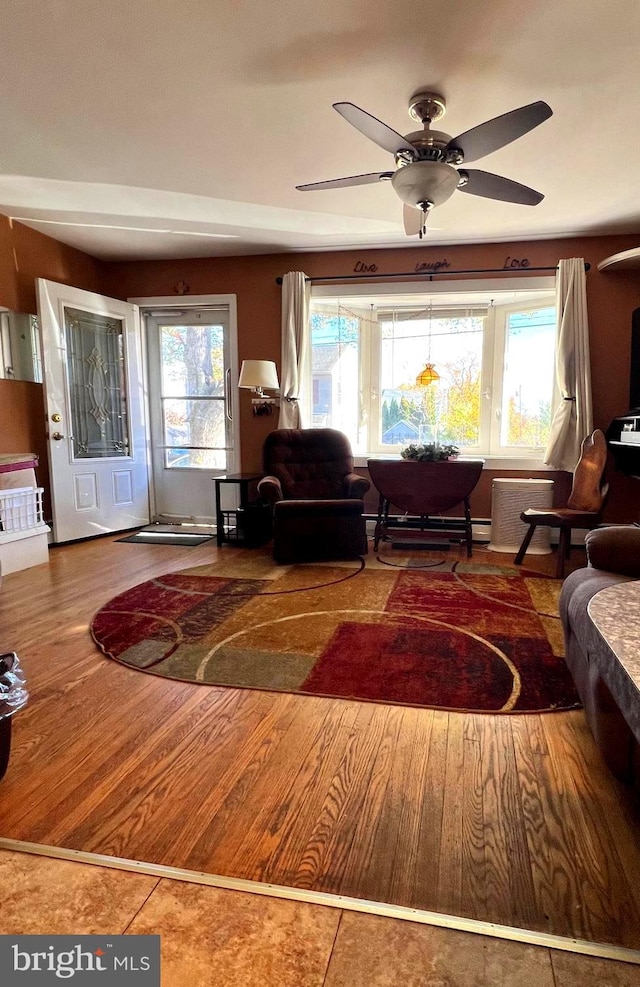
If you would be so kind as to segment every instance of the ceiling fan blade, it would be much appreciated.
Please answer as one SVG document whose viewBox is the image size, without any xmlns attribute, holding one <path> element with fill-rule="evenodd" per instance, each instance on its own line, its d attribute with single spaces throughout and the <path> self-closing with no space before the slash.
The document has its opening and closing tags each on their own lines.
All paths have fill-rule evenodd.
<svg viewBox="0 0 640 987">
<path fill-rule="evenodd" d="M 552 116 L 552 109 L 544 101 L 537 101 L 501 115 L 471 129 L 450 140 L 447 150 L 457 149 L 462 151 L 465 161 L 475 161 L 508 144 L 527 133 Z"/>
<path fill-rule="evenodd" d="M 403 206 L 403 218 L 405 233 L 409 236 L 418 235 L 423 224 L 423 217 L 421 211 L 406 204 Z"/>
<path fill-rule="evenodd" d="M 405 150 L 416 156 L 415 148 L 401 135 L 373 116 L 352 103 L 348 102 L 337 102 L 332 105 L 344 118 L 365 136 L 386 150 L 395 155 L 398 151 Z"/>
<path fill-rule="evenodd" d="M 391 179 L 393 172 L 378 172 L 352 176 L 326 181 L 296 186 L 296 189 L 302 191 L 321 190 L 370 184 Z"/>
<path fill-rule="evenodd" d="M 538 204 L 544 199 L 544 195 L 529 187 L 495 174 L 475 169 L 463 169 L 460 174 L 467 177 L 467 184 L 458 187 L 460 191 L 475 195 L 503 201 L 533 206 Z"/>
</svg>

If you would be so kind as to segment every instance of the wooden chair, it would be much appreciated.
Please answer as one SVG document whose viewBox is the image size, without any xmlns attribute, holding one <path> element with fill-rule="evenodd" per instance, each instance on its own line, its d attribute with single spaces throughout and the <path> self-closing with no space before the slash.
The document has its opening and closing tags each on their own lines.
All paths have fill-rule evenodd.
<svg viewBox="0 0 640 987">
<path fill-rule="evenodd" d="M 607 458 L 607 446 L 605 434 L 597 428 L 593 433 L 585 438 L 582 444 L 580 460 L 574 470 L 572 488 L 566 507 L 546 510 L 529 509 L 521 513 L 521 520 L 529 525 L 514 561 L 516 565 L 521 565 L 536 528 L 540 526 L 559 528 L 560 532 L 556 561 L 556 578 L 564 578 L 565 558 L 570 558 L 572 529 L 593 529 L 599 525 L 608 487 L 602 480 Z"/>
</svg>

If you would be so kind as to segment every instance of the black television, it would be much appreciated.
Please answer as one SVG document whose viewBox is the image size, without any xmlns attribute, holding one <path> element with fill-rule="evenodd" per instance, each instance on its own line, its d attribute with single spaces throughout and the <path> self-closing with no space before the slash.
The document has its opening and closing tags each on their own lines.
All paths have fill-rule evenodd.
<svg viewBox="0 0 640 987">
<path fill-rule="evenodd" d="M 629 411 L 640 413 L 640 308 L 633 311 L 632 316 L 631 348 L 629 382 Z"/>
</svg>

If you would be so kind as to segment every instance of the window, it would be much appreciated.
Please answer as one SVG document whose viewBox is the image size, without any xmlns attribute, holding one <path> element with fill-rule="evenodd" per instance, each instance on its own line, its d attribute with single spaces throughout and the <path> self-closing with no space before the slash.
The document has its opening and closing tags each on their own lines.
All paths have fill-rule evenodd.
<svg viewBox="0 0 640 987">
<path fill-rule="evenodd" d="M 165 320 L 159 326 L 160 388 L 159 398 L 161 405 L 164 444 L 165 468 L 226 469 L 224 361 L 224 325 L 215 323 L 182 325 Z"/>
<path fill-rule="evenodd" d="M 311 362 L 312 425 L 334 427 L 348 434 L 355 453 L 394 453 L 410 443 L 442 442 L 456 444 L 465 454 L 540 459 L 548 439 L 554 402 L 555 296 L 553 279 L 529 279 L 514 287 L 501 283 L 430 284 L 423 293 L 408 285 L 375 285 L 375 293 L 362 294 L 362 287 L 336 295 L 336 289 L 314 288 L 311 307 Z M 432 364 L 438 379 L 428 386 L 416 386 L 416 377 L 426 364 Z"/>
<path fill-rule="evenodd" d="M 312 330 L 312 426 L 317 427 L 333 427 L 341 430 L 351 437 L 358 434 L 360 413 L 359 373 L 361 324 L 359 317 L 330 305 L 313 311 L 311 318 Z"/>
<path fill-rule="evenodd" d="M 504 341 L 504 356 L 502 360 L 502 404 L 496 419 L 498 431 L 494 444 L 509 448 L 543 448 L 548 442 L 551 420 L 555 345 L 555 306 L 541 303 L 537 306 L 506 308 L 500 310 L 501 323 L 499 329 L 500 339 Z"/>
</svg>

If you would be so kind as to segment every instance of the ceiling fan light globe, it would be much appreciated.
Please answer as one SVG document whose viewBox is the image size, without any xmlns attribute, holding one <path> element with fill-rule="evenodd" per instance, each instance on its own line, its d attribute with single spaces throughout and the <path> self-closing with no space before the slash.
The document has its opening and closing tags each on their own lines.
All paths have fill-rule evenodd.
<svg viewBox="0 0 640 987">
<path fill-rule="evenodd" d="M 413 163 L 397 170 L 393 175 L 391 181 L 396 193 L 402 201 L 415 208 L 419 208 L 419 203 L 429 201 L 435 206 L 439 205 L 447 201 L 456 189 L 459 181 L 458 172 L 452 167 L 441 162 L 428 161 Z"/>
</svg>

